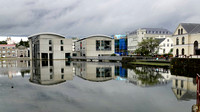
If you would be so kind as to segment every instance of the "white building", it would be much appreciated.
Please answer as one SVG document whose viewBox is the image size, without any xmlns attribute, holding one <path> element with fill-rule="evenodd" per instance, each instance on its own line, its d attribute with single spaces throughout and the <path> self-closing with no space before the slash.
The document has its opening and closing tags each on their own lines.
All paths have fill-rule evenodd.
<svg viewBox="0 0 200 112">
<path fill-rule="evenodd" d="M 33 59 L 65 59 L 70 57 L 71 55 L 72 57 L 72 39 L 66 38 L 63 36 L 58 34 L 52 33 L 38 33 L 40 34 L 35 34 L 28 37 L 30 46 L 30 58 Z"/>
<path fill-rule="evenodd" d="M 159 40 L 159 47 L 158 54 L 161 54 L 159 55 L 164 54 L 173 53 L 173 42 L 170 35 L 170 37 L 166 37 L 165 36 L 161 37 L 157 37 L 155 38 Z"/>
<path fill-rule="evenodd" d="M 73 62 L 73 66 L 75 67 L 75 72 L 76 76 L 78 76 L 86 80 L 97 82 L 106 81 L 114 79 L 115 75 L 115 68 L 114 64 L 110 63 L 105 63 L 99 62 L 101 63 L 91 62 Z"/>
<path fill-rule="evenodd" d="M 177 27 L 173 35 L 172 39 L 174 43 L 174 47 L 173 54 L 174 56 L 181 57 L 190 56 L 197 57 L 197 55 L 200 55 L 200 49 L 199 44 L 200 40 L 199 36 L 200 38 L 200 24 L 192 23 L 180 23 Z"/>
<path fill-rule="evenodd" d="M 72 68 L 73 68 L 70 63 L 67 62 L 69 61 L 57 60 L 42 60 L 44 61 L 38 60 L 34 60 L 32 61 L 31 62 L 31 67 L 30 74 L 31 74 L 30 78 L 30 82 L 42 85 L 52 85 L 62 83 L 68 80 L 72 80 L 73 79 L 73 75 Z"/>
<path fill-rule="evenodd" d="M 128 41 L 128 51 L 130 51 L 130 53 L 135 53 L 133 52 L 137 49 L 139 41 L 140 42 L 142 42 L 143 39 L 146 39 L 160 37 L 169 37 L 171 36 L 171 32 L 166 29 L 160 28 L 142 28 L 138 29 L 132 32 L 127 35 Z"/>
<path fill-rule="evenodd" d="M 114 38 L 113 40 L 110 36 L 102 35 L 93 35 L 95 36 L 91 36 L 78 40 L 76 43 L 76 50 L 77 56 L 109 56 L 114 53 Z"/>
</svg>

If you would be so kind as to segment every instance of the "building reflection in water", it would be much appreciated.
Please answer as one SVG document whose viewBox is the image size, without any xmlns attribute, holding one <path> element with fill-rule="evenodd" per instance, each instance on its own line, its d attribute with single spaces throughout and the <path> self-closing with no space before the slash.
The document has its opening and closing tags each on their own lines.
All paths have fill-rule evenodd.
<svg viewBox="0 0 200 112">
<path fill-rule="evenodd" d="M 71 64 L 67 61 L 63 60 L 58 60 L 54 61 L 50 60 L 33 60 L 31 63 L 31 73 L 30 82 L 42 85 L 52 85 L 61 83 L 66 81 L 67 80 L 72 80 L 73 78 L 72 68 Z"/>
<path fill-rule="evenodd" d="M 138 86 L 146 87 L 160 85 L 164 85 L 168 83 L 170 81 L 171 75 L 168 68 L 149 67 L 145 66 L 136 66 L 131 69 L 128 69 L 128 74 L 127 78 L 129 82 L 134 84 Z"/>
<path fill-rule="evenodd" d="M 196 83 L 196 79 L 191 77 L 179 76 L 172 75 L 172 90 L 177 99 L 181 101 L 182 100 L 183 100 L 187 101 L 192 99 L 196 99 L 196 90 L 197 88 Z"/>
<path fill-rule="evenodd" d="M 97 62 L 99 63 L 95 62 L 73 62 L 73 65 L 75 69 L 75 73 L 77 77 L 78 76 L 86 80 L 98 82 L 107 81 L 115 78 L 115 70 L 114 72 L 115 66 L 121 66 L 121 63 L 113 63 Z"/>
<path fill-rule="evenodd" d="M 0 60 L 0 75 L 3 76 L 8 76 L 9 78 L 13 78 L 15 76 L 20 76 L 24 77 L 25 75 L 29 75 L 30 71 L 29 69 L 30 63 L 30 61 L 26 60 Z"/>
</svg>

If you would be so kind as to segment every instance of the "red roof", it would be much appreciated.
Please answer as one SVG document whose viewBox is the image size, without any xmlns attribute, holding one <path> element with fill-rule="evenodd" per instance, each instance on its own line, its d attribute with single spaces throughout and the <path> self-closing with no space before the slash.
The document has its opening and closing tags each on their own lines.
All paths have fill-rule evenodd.
<svg viewBox="0 0 200 112">
<path fill-rule="evenodd" d="M 13 44 L 0 44 L 0 47 L 15 47 L 15 45 Z"/>
</svg>

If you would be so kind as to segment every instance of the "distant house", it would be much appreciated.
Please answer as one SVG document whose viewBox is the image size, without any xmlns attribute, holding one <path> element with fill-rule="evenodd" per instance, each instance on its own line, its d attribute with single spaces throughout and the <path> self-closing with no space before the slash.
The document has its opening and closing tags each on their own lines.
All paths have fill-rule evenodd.
<svg viewBox="0 0 200 112">
<path fill-rule="evenodd" d="M 17 57 L 28 57 L 28 49 L 24 46 L 18 46 L 16 50 L 17 54 Z"/>
<path fill-rule="evenodd" d="M 138 44 L 140 41 L 141 43 L 143 39 L 146 39 L 160 37 L 169 37 L 173 34 L 171 32 L 166 29 L 160 28 L 140 28 L 136 30 L 132 32 L 131 32 L 127 35 L 128 41 L 128 51 L 132 52 L 130 53 L 134 53 L 134 51 L 138 48 Z"/>
<path fill-rule="evenodd" d="M 77 54 L 77 56 L 109 56 L 114 53 L 114 38 L 113 40 L 110 36 L 102 35 L 93 35 L 95 36 L 90 36 L 85 38 L 79 39 L 81 40 L 76 41 L 75 49 Z"/>
<path fill-rule="evenodd" d="M 172 37 L 164 37 L 158 38 L 156 37 L 155 39 L 159 40 L 159 45 L 158 54 L 163 55 L 161 54 L 165 54 L 172 53 L 173 49 L 173 42 L 171 38 Z"/>
<path fill-rule="evenodd" d="M 71 55 L 72 57 L 72 39 L 68 38 L 66 38 L 63 36 L 58 34 L 52 33 L 38 33 L 40 34 L 35 34 L 28 37 L 29 41 L 30 49 L 30 58 L 33 59 L 65 59 L 70 57 Z"/>
<path fill-rule="evenodd" d="M 16 49 L 15 45 L 10 44 L 12 45 L 2 44 L 0 44 L 0 57 L 16 57 Z"/>
<path fill-rule="evenodd" d="M 194 56 L 200 55 L 200 49 L 199 45 L 200 39 L 200 24 L 190 23 L 180 23 L 176 29 L 173 35 L 172 39 L 174 43 L 174 47 L 173 54 L 174 56 L 179 57 L 191 56 L 196 57 Z"/>
</svg>

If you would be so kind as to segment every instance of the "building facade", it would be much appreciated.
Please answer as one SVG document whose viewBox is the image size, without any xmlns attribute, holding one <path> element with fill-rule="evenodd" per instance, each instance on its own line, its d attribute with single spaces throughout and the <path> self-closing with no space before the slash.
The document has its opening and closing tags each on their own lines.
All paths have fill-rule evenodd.
<svg viewBox="0 0 200 112">
<path fill-rule="evenodd" d="M 30 82 L 37 84 L 44 85 L 53 85 L 62 83 L 68 80 L 72 80 L 73 79 L 73 75 L 72 68 L 71 64 L 68 63 L 68 61 L 58 60 L 32 60 L 30 66 L 31 64 L 30 74 L 31 74 L 30 78 Z"/>
<path fill-rule="evenodd" d="M 177 57 L 183 57 L 190 56 L 197 57 L 197 55 L 200 55 L 200 49 L 199 45 L 200 39 L 200 24 L 188 23 L 180 23 L 176 29 L 173 35 L 172 39 L 174 43 L 174 46 L 173 55 Z"/>
<path fill-rule="evenodd" d="M 136 30 L 132 32 L 131 32 L 127 35 L 128 41 L 128 52 L 129 50 L 131 54 L 134 54 L 134 51 L 138 48 L 138 44 L 140 41 L 141 43 L 143 39 L 147 39 L 151 38 L 162 37 L 160 36 L 165 37 L 163 36 L 168 37 L 170 37 L 172 33 L 166 29 L 160 28 L 141 28 Z"/>
<path fill-rule="evenodd" d="M 64 59 L 69 58 L 72 54 L 72 39 L 68 38 L 66 38 L 63 36 L 58 34 L 50 33 L 39 33 L 41 34 L 36 34 L 28 37 L 29 41 L 30 49 L 30 58 L 33 59 Z"/>
<path fill-rule="evenodd" d="M 20 46 L 16 49 L 17 55 L 17 57 L 28 57 L 28 49 L 24 46 Z"/>
<path fill-rule="evenodd" d="M 15 45 L 11 45 L 1 44 L 0 47 L 0 57 L 16 57 L 16 46 Z"/>
<path fill-rule="evenodd" d="M 127 46 L 127 36 L 125 35 L 114 35 L 113 38 L 115 41 L 115 54 L 117 54 L 121 56 L 125 56 L 128 55 Z"/>
<path fill-rule="evenodd" d="M 163 54 L 172 54 L 173 52 L 173 42 L 170 35 L 170 37 L 168 36 L 169 37 L 162 36 L 164 37 L 156 37 L 155 39 L 159 40 L 159 43 L 158 54 L 162 55 Z"/>
<path fill-rule="evenodd" d="M 111 37 L 103 35 L 93 35 L 95 36 L 90 36 L 79 40 L 77 41 L 76 42 L 76 46 L 75 44 L 77 56 L 109 56 L 114 53 L 114 39 L 111 38 Z"/>
</svg>

